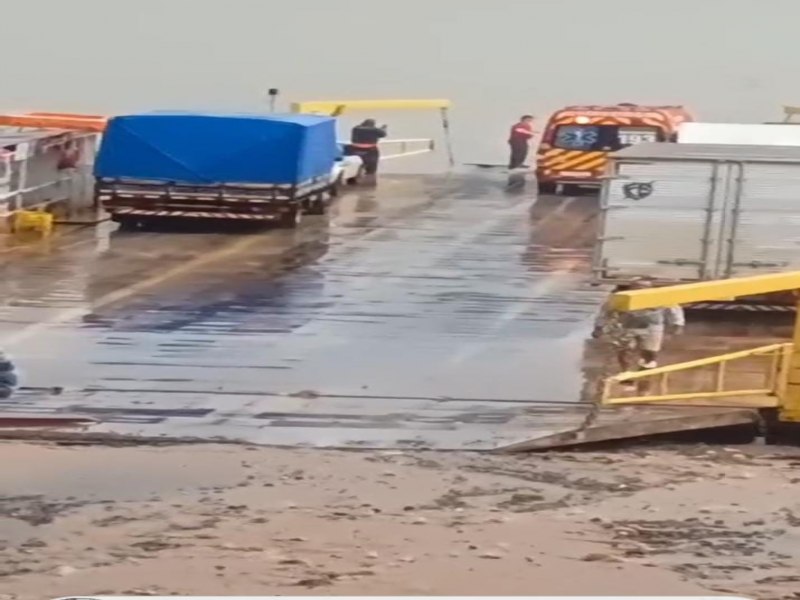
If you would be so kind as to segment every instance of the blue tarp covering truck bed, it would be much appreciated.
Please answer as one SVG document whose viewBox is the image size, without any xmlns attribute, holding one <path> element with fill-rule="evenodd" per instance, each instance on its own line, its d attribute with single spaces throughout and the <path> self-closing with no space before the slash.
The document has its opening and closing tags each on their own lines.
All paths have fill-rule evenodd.
<svg viewBox="0 0 800 600">
<path fill-rule="evenodd" d="M 238 184 L 294 185 L 330 175 L 338 152 L 334 118 L 314 115 L 228 114 L 177 112 L 154 112 L 150 113 L 114 117 L 108 123 L 95 165 L 95 176 L 99 178 L 147 180 L 197 185 Z"/>
<path fill-rule="evenodd" d="M 156 112 L 115 117 L 109 121 L 95 165 L 94 201 L 109 213 L 111 220 L 128 229 L 143 229 L 160 224 L 187 220 L 273 222 L 285 227 L 296 227 L 303 214 L 323 214 L 337 189 L 338 182 L 332 180 L 338 150 L 334 118 L 314 115 L 227 114 L 185 112 Z"/>
</svg>

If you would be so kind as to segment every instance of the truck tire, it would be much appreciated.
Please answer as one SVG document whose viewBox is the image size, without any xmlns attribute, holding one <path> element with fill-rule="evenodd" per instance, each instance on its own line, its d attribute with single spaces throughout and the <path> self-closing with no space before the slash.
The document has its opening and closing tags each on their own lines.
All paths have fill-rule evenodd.
<svg viewBox="0 0 800 600">
<path fill-rule="evenodd" d="M 306 212 L 306 214 L 311 215 L 324 215 L 326 211 L 326 205 L 324 196 L 321 194 L 309 199 Z M 336 196 L 331 188 L 330 192 L 332 197 Z"/>
<path fill-rule="evenodd" d="M 140 223 L 138 219 L 131 217 L 115 215 L 111 217 L 112 221 L 119 224 L 119 231 L 128 232 L 135 231 L 140 228 Z"/>
<path fill-rule="evenodd" d="M 298 227 L 302 220 L 303 212 L 302 207 L 298 204 L 294 204 L 288 211 L 283 213 L 279 219 L 278 223 L 281 228 L 290 229 L 294 229 Z"/>
<path fill-rule="evenodd" d="M 336 181 L 329 187 L 328 192 L 331 197 L 335 198 L 339 196 L 341 192 L 341 188 L 343 184 L 343 176 L 340 174 Z"/>
</svg>

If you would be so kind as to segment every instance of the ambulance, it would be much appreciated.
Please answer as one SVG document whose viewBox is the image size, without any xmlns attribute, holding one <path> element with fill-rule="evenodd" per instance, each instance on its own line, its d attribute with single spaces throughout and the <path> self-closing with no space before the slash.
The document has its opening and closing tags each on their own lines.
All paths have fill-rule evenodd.
<svg viewBox="0 0 800 600">
<path fill-rule="evenodd" d="M 695 120 L 683 106 L 649 106 L 623 103 L 609 106 L 598 105 L 568 106 L 554 113 L 550 118 L 543 132 L 537 154 L 536 174 L 540 193 L 572 194 L 582 187 L 599 187 L 605 172 L 608 154 L 635 144 L 653 142 L 676 142 L 678 130 L 682 123 Z"/>
</svg>

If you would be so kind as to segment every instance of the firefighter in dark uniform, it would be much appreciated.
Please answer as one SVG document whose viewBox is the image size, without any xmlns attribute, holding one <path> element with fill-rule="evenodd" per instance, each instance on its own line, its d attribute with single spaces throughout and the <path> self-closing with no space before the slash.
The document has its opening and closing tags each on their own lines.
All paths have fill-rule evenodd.
<svg viewBox="0 0 800 600">
<path fill-rule="evenodd" d="M 370 180 L 374 182 L 377 171 L 380 158 L 380 153 L 378 145 L 380 139 L 384 138 L 387 134 L 387 126 L 377 127 L 375 119 L 367 119 L 352 129 L 351 136 L 351 142 L 345 150 L 346 154 L 360 156 L 364 165 L 364 171 Z"/>
</svg>

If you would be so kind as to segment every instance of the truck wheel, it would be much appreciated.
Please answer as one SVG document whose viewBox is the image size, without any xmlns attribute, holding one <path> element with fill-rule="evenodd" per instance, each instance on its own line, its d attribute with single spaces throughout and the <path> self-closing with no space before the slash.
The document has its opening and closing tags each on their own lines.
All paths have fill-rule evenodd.
<svg viewBox="0 0 800 600">
<path fill-rule="evenodd" d="M 294 205 L 286 212 L 282 214 L 279 220 L 279 226 L 288 229 L 293 229 L 298 227 L 302 220 L 303 212 L 302 207 L 298 205 Z"/>
<path fill-rule="evenodd" d="M 323 196 L 319 195 L 309 200 L 308 205 L 306 212 L 309 215 L 324 215 L 326 207 L 325 201 Z M 331 189 L 331 196 L 335 197 L 336 196 Z"/>
<path fill-rule="evenodd" d="M 337 179 L 330 187 L 328 191 L 331 197 L 335 198 L 339 196 L 340 194 L 343 181 L 342 174 Z M 319 214 L 318 212 L 313 214 Z"/>
<path fill-rule="evenodd" d="M 349 185 L 356 185 L 360 182 L 363 177 L 364 173 L 364 166 L 360 166 L 355 176 L 347 179 L 346 183 Z"/>
<path fill-rule="evenodd" d="M 140 224 L 138 220 L 134 218 L 121 216 L 113 216 L 112 221 L 119 223 L 119 231 L 128 232 L 135 231 L 139 228 Z"/>
</svg>

